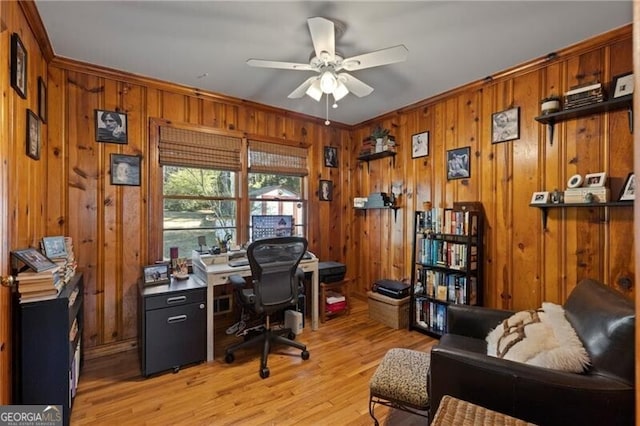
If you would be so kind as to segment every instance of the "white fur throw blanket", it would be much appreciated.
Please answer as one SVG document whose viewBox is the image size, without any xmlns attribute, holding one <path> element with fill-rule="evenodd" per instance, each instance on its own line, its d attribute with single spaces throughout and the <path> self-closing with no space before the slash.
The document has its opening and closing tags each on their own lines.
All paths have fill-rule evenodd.
<svg viewBox="0 0 640 426">
<path fill-rule="evenodd" d="M 498 325 L 486 338 L 488 355 L 537 366 L 570 372 L 581 373 L 590 363 L 588 354 L 571 325 L 565 317 L 563 308 L 556 304 L 544 302 L 541 309 L 533 311 L 522 311 L 515 314 Z"/>
</svg>

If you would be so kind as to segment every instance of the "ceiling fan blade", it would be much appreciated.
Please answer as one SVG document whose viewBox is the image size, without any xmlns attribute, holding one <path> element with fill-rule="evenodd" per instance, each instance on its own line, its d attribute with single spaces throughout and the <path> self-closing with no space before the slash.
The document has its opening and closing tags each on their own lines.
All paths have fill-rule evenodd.
<svg viewBox="0 0 640 426">
<path fill-rule="evenodd" d="M 265 68 L 285 69 L 296 70 L 304 70 L 302 71 L 311 70 L 315 69 L 309 64 L 286 62 L 275 61 L 256 59 L 250 59 L 245 62 L 250 66 Z"/>
<path fill-rule="evenodd" d="M 318 79 L 318 76 L 313 76 L 315 77 L 311 77 L 305 81 L 300 85 L 292 92 L 288 95 L 288 98 L 293 99 L 299 98 L 303 97 L 308 89 L 312 84 L 314 81 Z"/>
<path fill-rule="evenodd" d="M 396 46 L 344 59 L 341 67 L 348 71 L 352 71 L 379 66 L 405 61 L 407 59 L 408 49 L 403 45 Z"/>
<path fill-rule="evenodd" d="M 338 76 L 340 81 L 342 81 L 349 91 L 351 93 L 359 97 L 363 97 L 368 95 L 373 92 L 373 88 L 360 80 L 354 77 L 347 73 L 340 73 Z"/>
<path fill-rule="evenodd" d="M 335 57 L 335 32 L 334 23 L 327 19 L 320 17 L 308 18 L 308 24 L 316 56 L 320 59 L 327 61 L 333 61 Z M 326 52 L 328 56 L 323 57 L 322 52 Z"/>
</svg>

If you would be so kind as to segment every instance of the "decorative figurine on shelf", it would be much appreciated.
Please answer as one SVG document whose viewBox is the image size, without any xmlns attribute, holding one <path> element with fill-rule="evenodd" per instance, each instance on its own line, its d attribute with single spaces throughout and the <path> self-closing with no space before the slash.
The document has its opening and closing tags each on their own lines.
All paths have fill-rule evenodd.
<svg viewBox="0 0 640 426">
<path fill-rule="evenodd" d="M 557 204 L 563 203 L 563 192 L 558 190 L 559 189 L 555 189 L 551 194 L 550 198 L 552 203 Z"/>
<path fill-rule="evenodd" d="M 176 261 L 174 271 L 174 277 L 179 280 L 189 279 L 188 278 L 188 268 L 187 259 L 185 258 L 177 258 Z"/>
</svg>

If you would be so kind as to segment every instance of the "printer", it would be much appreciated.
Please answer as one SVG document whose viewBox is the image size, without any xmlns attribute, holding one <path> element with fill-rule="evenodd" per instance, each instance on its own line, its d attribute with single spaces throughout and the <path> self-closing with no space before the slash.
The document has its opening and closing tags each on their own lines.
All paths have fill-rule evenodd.
<svg viewBox="0 0 640 426">
<path fill-rule="evenodd" d="M 318 274 L 319 282 L 329 283 L 336 282 L 343 280 L 345 276 L 346 272 L 346 265 L 338 262 L 332 261 L 322 261 L 318 263 Z"/>
</svg>

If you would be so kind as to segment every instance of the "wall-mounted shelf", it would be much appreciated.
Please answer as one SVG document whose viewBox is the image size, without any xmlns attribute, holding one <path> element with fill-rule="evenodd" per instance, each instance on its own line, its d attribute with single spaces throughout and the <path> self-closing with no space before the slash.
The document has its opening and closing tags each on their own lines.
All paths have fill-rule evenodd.
<svg viewBox="0 0 640 426">
<path fill-rule="evenodd" d="M 361 155 L 357 157 L 358 161 L 367 163 L 367 172 L 369 172 L 369 162 L 372 161 L 388 157 L 392 157 L 392 164 L 395 169 L 395 160 L 396 152 L 387 150 L 384 151 L 368 154 Z"/>
<path fill-rule="evenodd" d="M 565 208 L 569 207 L 584 208 L 613 207 L 633 207 L 634 201 L 608 201 L 610 202 L 598 203 L 554 203 L 534 204 L 530 204 L 530 208 L 531 207 L 541 208 L 542 220 L 542 225 L 543 229 L 546 229 L 548 210 L 550 208 Z"/>
<path fill-rule="evenodd" d="M 628 120 L 630 133 L 633 133 L 633 95 L 627 95 L 593 104 L 547 114 L 535 117 L 536 121 L 547 125 L 548 133 L 548 137 L 551 145 L 553 144 L 554 130 L 554 125 L 558 122 L 594 114 L 623 109 L 627 108 L 628 114 Z"/>
<path fill-rule="evenodd" d="M 384 207 L 354 207 L 354 209 L 360 211 L 364 211 L 365 216 L 366 218 L 366 212 L 367 210 L 378 209 L 390 209 L 394 211 L 394 223 L 397 219 L 397 212 L 400 207 L 398 206 L 386 206 Z"/>
</svg>

